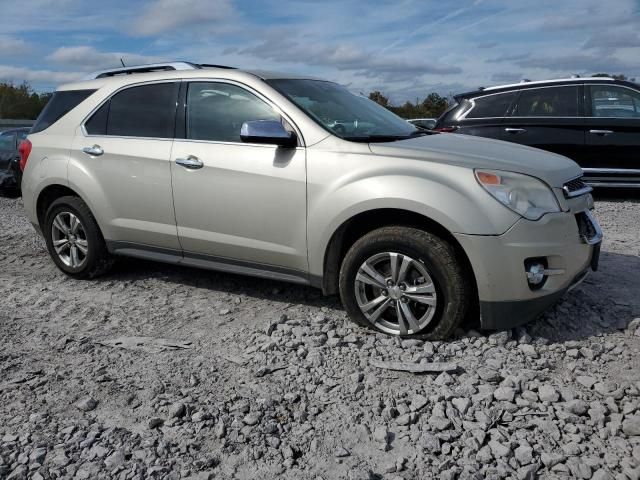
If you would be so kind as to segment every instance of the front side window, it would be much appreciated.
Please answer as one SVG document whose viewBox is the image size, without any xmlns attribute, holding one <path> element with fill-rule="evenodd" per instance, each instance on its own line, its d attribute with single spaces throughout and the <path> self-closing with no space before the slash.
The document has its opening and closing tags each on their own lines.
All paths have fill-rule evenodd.
<svg viewBox="0 0 640 480">
<path fill-rule="evenodd" d="M 562 86 L 560 87 L 538 88 L 526 90 L 522 90 L 512 114 L 515 117 L 576 117 L 578 114 L 578 86 Z"/>
<path fill-rule="evenodd" d="M 272 120 L 281 121 L 281 116 L 276 112 L 265 102 L 253 94 L 238 86 L 222 83 L 200 82 L 194 82 L 189 84 L 187 95 L 186 126 L 186 135 L 187 139 L 242 143 L 240 132 L 243 123 L 248 121 L 263 120 Z"/>
<path fill-rule="evenodd" d="M 470 112 L 464 117 L 469 119 L 480 118 L 493 118 L 505 116 L 509 108 L 516 96 L 516 92 L 505 92 L 507 93 L 496 94 L 480 97 L 473 100 L 474 105 Z"/>
<path fill-rule="evenodd" d="M 596 117 L 631 118 L 640 118 L 640 92 L 635 91 L 627 88 L 609 85 L 596 85 L 590 87 L 591 93 L 591 106 L 592 112 L 591 116 Z"/>
<path fill-rule="evenodd" d="M 338 136 L 347 140 L 369 142 L 398 140 L 425 133 L 380 105 L 364 97 L 356 95 L 339 85 L 328 81 L 301 79 L 273 79 L 266 82 L 290 100 L 312 119 L 325 129 Z"/>
<path fill-rule="evenodd" d="M 11 151 L 15 150 L 16 146 L 16 138 L 14 133 L 7 133 L 3 134 L 0 134 L 0 151 Z"/>
<path fill-rule="evenodd" d="M 86 132 L 93 135 L 124 136 L 154 138 L 173 138 L 174 132 L 178 83 L 159 83 L 132 87 L 117 93 L 108 101 L 99 108 L 85 124 Z"/>
</svg>

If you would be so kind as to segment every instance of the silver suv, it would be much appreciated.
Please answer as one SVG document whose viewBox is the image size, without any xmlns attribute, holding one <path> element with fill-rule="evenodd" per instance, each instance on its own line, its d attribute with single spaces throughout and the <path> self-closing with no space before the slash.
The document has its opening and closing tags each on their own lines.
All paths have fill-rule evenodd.
<svg viewBox="0 0 640 480">
<path fill-rule="evenodd" d="M 476 137 L 427 132 L 418 129 L 378 105 L 334 83 L 312 78 L 178 62 L 99 72 L 86 81 L 59 87 L 21 148 L 23 202 L 30 221 L 43 234 L 53 261 L 64 273 L 76 278 L 93 278 L 108 271 L 115 256 L 128 256 L 312 285 L 329 294 L 339 293 L 347 313 L 355 322 L 394 335 L 445 338 L 469 315 L 480 316 L 482 328 L 507 328 L 531 320 L 597 267 L 601 231 L 591 212 L 594 204 L 579 167 L 567 158 L 528 147 Z"/>
</svg>

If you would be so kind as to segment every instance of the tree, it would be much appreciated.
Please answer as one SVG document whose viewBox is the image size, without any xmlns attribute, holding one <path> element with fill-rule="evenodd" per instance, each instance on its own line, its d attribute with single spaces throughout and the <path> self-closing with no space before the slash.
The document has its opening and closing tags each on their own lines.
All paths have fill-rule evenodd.
<svg viewBox="0 0 640 480">
<path fill-rule="evenodd" d="M 28 83 L 25 82 L 20 85 L 16 86 L 11 83 L 0 83 L 0 118 L 8 119 L 35 119 L 51 97 L 50 93 L 39 94 L 34 91 Z"/>
<path fill-rule="evenodd" d="M 615 74 L 611 75 L 606 73 L 597 73 L 592 75 L 594 77 L 608 77 L 613 78 L 617 80 L 628 81 L 634 82 L 637 80 L 634 78 L 630 78 L 628 77 L 624 74 Z"/>
<path fill-rule="evenodd" d="M 375 102 L 384 107 L 388 107 L 389 105 L 389 99 L 385 96 L 379 91 L 374 91 L 369 94 L 369 99 Z"/>
<path fill-rule="evenodd" d="M 431 93 L 426 97 L 421 106 L 424 113 L 424 117 L 435 118 L 439 117 L 448 107 L 448 100 L 436 93 Z"/>
<path fill-rule="evenodd" d="M 390 103 L 388 98 L 378 91 L 374 91 L 369 94 L 370 99 L 383 106 L 403 118 L 438 118 L 448 107 L 450 100 L 435 93 L 431 93 L 421 101 L 417 98 L 415 102 L 407 101 L 403 105 L 395 106 Z"/>
</svg>

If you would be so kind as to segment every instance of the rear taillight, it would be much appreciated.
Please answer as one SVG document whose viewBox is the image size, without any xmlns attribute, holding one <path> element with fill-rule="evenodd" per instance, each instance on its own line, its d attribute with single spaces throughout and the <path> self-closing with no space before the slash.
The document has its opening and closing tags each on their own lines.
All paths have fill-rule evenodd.
<svg viewBox="0 0 640 480">
<path fill-rule="evenodd" d="M 451 133 L 456 131 L 457 129 L 457 127 L 453 126 L 449 127 L 443 127 L 435 128 L 434 130 L 438 132 L 445 133 Z"/>
<path fill-rule="evenodd" d="M 27 138 L 20 143 L 18 150 L 19 150 L 20 158 L 19 166 L 21 171 L 24 172 L 30 154 L 32 150 L 32 144 Z"/>
</svg>

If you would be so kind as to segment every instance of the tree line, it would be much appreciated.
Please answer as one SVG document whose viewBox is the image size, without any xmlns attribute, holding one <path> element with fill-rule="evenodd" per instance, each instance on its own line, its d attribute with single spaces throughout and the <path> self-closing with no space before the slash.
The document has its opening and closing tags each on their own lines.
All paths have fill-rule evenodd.
<svg viewBox="0 0 640 480">
<path fill-rule="evenodd" d="M 15 85 L 11 83 L 0 83 L 0 119 L 24 119 L 31 120 L 36 119 L 40 112 L 45 106 L 52 94 L 50 93 L 36 93 L 28 83 L 26 82 L 19 85 Z"/>
<path fill-rule="evenodd" d="M 432 93 L 422 100 L 416 99 L 415 103 L 408 101 L 401 105 L 397 106 L 392 105 L 387 97 L 383 95 L 380 91 L 374 91 L 369 94 L 369 99 L 388 109 L 401 117 L 406 119 L 415 118 L 438 118 L 448 107 L 450 103 L 449 99 L 436 93 Z"/>
</svg>

